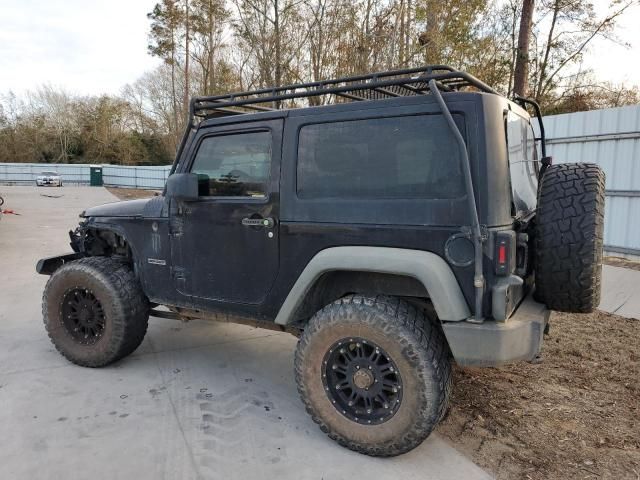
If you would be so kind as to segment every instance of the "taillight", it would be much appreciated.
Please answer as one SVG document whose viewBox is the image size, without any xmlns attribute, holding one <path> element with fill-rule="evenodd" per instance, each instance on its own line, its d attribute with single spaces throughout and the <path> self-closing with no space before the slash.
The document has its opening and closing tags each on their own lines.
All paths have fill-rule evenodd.
<svg viewBox="0 0 640 480">
<path fill-rule="evenodd" d="M 494 260 L 495 264 L 495 273 L 498 275 L 508 275 L 512 273 L 515 267 L 515 240 L 516 236 L 514 231 L 502 231 L 496 233 L 495 252 Z"/>
<path fill-rule="evenodd" d="M 506 244 L 503 243 L 498 246 L 498 266 L 502 266 L 506 265 L 507 259 L 507 248 Z"/>
</svg>

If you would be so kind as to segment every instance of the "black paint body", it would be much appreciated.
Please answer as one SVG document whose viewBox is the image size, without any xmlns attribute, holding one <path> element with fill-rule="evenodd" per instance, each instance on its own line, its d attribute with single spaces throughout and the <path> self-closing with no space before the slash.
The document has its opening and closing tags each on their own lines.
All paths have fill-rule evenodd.
<svg viewBox="0 0 640 480">
<path fill-rule="evenodd" d="M 322 249 L 339 246 L 377 246 L 424 250 L 445 258 L 445 241 L 471 224 L 466 198 L 448 199 L 383 199 L 369 200 L 337 199 L 300 199 L 296 193 L 297 132 L 305 123 L 311 123 L 440 112 L 435 100 L 428 95 L 232 116 L 202 121 L 174 166 L 175 173 L 187 173 L 202 137 L 215 134 L 268 129 L 273 133 L 272 161 L 269 191 L 266 199 L 205 197 L 189 203 L 159 196 L 152 199 L 116 203 L 88 209 L 86 228 L 112 230 L 125 238 L 131 248 L 136 269 L 146 294 L 153 303 L 210 311 L 224 311 L 273 321 L 290 290 L 309 261 Z M 442 94 L 464 135 L 470 158 L 480 222 L 490 232 L 484 247 L 485 279 L 484 315 L 491 315 L 491 287 L 496 281 L 494 273 L 494 232 L 513 228 L 518 221 L 513 212 L 505 128 L 505 112 L 510 109 L 526 119 L 528 115 L 522 108 L 500 96 L 486 93 L 455 93 Z M 449 262 L 472 312 L 474 303 L 473 266 L 456 266 Z M 276 222 L 272 228 L 242 225 L 245 218 L 272 218 Z"/>
</svg>

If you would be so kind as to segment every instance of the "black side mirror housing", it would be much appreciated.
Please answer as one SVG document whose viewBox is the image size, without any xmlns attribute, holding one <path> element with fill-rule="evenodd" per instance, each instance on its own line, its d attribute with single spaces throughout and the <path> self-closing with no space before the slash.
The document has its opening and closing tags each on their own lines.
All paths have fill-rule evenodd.
<svg viewBox="0 0 640 480">
<path fill-rule="evenodd" d="M 198 175 L 191 173 L 177 173 L 168 177 L 166 187 L 166 196 L 181 201 L 196 201 L 199 197 L 199 182 Z"/>
</svg>

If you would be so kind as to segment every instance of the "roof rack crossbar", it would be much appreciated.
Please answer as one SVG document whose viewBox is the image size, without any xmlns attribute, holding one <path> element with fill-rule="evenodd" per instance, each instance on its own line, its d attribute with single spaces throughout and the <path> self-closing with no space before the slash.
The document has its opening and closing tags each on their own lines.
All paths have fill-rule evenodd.
<svg viewBox="0 0 640 480">
<path fill-rule="evenodd" d="M 391 91 L 387 89 L 383 88 L 374 87 L 373 90 L 379 92 L 388 96 L 395 97 L 399 97 L 404 96 L 397 93 Z"/>
</svg>

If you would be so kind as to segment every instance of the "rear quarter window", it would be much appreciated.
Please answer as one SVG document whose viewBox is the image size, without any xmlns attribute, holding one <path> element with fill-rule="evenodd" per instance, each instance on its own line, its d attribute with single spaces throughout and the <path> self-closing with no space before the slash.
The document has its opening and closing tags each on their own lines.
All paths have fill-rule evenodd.
<svg viewBox="0 0 640 480">
<path fill-rule="evenodd" d="M 510 111 L 508 111 L 506 119 L 506 132 L 511 186 L 514 208 L 516 216 L 535 210 L 537 201 L 537 163 L 538 159 L 534 133 L 529 121 Z"/>
<path fill-rule="evenodd" d="M 430 114 L 396 117 L 366 119 L 304 125 L 299 132 L 297 174 L 297 194 L 299 198 L 388 199 L 405 199 L 418 198 L 441 199 L 457 198 L 465 194 L 460 162 L 460 153 L 455 139 L 442 115 Z"/>
</svg>

